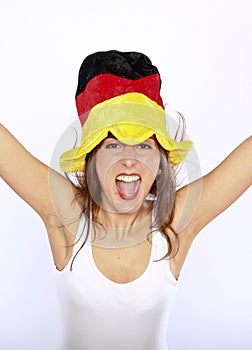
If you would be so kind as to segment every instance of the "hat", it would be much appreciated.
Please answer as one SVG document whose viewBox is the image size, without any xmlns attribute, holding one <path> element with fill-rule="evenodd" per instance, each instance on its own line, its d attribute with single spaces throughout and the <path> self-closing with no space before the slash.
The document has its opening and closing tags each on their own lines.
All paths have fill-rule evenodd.
<svg viewBox="0 0 252 350">
<path fill-rule="evenodd" d="M 172 165 L 177 165 L 183 161 L 192 146 L 192 141 L 175 142 L 170 136 L 166 127 L 165 112 L 162 99 L 160 95 L 161 80 L 158 70 L 146 55 L 136 52 L 122 52 L 112 50 L 92 54 L 85 59 L 80 67 L 78 85 L 76 93 L 76 103 L 78 114 L 82 128 L 82 136 L 80 146 L 63 153 L 60 159 L 60 165 L 63 171 L 68 172 L 84 171 L 86 155 L 94 149 L 102 140 L 106 138 L 109 132 L 121 142 L 132 145 L 142 142 L 154 135 L 161 146 L 168 151 L 168 156 Z"/>
</svg>

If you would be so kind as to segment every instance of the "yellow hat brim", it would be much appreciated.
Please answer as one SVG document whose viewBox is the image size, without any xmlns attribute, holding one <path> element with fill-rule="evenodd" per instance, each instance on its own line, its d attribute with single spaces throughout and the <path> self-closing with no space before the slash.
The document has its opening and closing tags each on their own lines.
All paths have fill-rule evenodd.
<svg viewBox="0 0 252 350">
<path fill-rule="evenodd" d="M 137 93 L 128 93 L 105 101 L 92 108 L 85 123 L 82 128 L 82 137 L 80 146 L 63 153 L 60 159 L 60 166 L 64 172 L 73 172 L 84 171 L 85 167 L 85 156 L 89 153 L 106 138 L 109 132 L 113 134 L 119 141 L 130 145 L 134 145 L 143 142 L 153 135 L 155 135 L 160 145 L 169 152 L 169 158 L 172 165 L 177 165 L 183 161 L 194 144 L 190 141 L 175 142 L 170 136 L 166 128 L 165 116 L 165 112 L 163 108 L 143 94 Z"/>
</svg>

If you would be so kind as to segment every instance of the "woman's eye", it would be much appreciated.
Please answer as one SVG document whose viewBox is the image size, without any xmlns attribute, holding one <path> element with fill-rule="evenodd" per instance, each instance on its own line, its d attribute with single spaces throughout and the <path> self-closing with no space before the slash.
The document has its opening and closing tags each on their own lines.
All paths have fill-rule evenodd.
<svg viewBox="0 0 252 350">
<path fill-rule="evenodd" d="M 139 144 L 137 146 L 136 145 L 137 149 L 152 149 L 152 146 L 148 143 L 143 143 Z"/>
<path fill-rule="evenodd" d="M 109 149 L 113 149 L 120 148 L 120 145 L 117 143 L 110 143 L 106 145 L 105 148 Z"/>
</svg>

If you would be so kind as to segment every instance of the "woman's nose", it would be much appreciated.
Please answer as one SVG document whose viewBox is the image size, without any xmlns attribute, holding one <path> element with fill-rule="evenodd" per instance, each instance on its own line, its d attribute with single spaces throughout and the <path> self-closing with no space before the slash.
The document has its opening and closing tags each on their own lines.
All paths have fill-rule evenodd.
<svg viewBox="0 0 252 350">
<path fill-rule="evenodd" d="M 128 167 L 131 167 L 136 164 L 137 161 L 136 156 L 135 150 L 134 146 L 126 145 L 124 145 L 123 153 L 122 155 L 121 164 L 123 164 Z"/>
</svg>

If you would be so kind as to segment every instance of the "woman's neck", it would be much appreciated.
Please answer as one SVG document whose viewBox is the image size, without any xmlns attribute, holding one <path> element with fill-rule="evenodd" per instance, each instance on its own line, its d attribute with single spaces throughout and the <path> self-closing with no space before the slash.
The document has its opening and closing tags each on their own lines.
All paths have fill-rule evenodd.
<svg viewBox="0 0 252 350">
<path fill-rule="evenodd" d="M 145 208 L 137 213 L 127 214 L 105 212 L 104 210 L 100 209 L 98 213 L 96 223 L 93 222 L 92 239 L 92 244 L 102 247 L 107 248 L 121 248 L 131 246 L 142 242 L 147 239 L 148 234 L 151 233 L 152 217 L 152 213 L 150 208 L 146 209 Z"/>
</svg>

